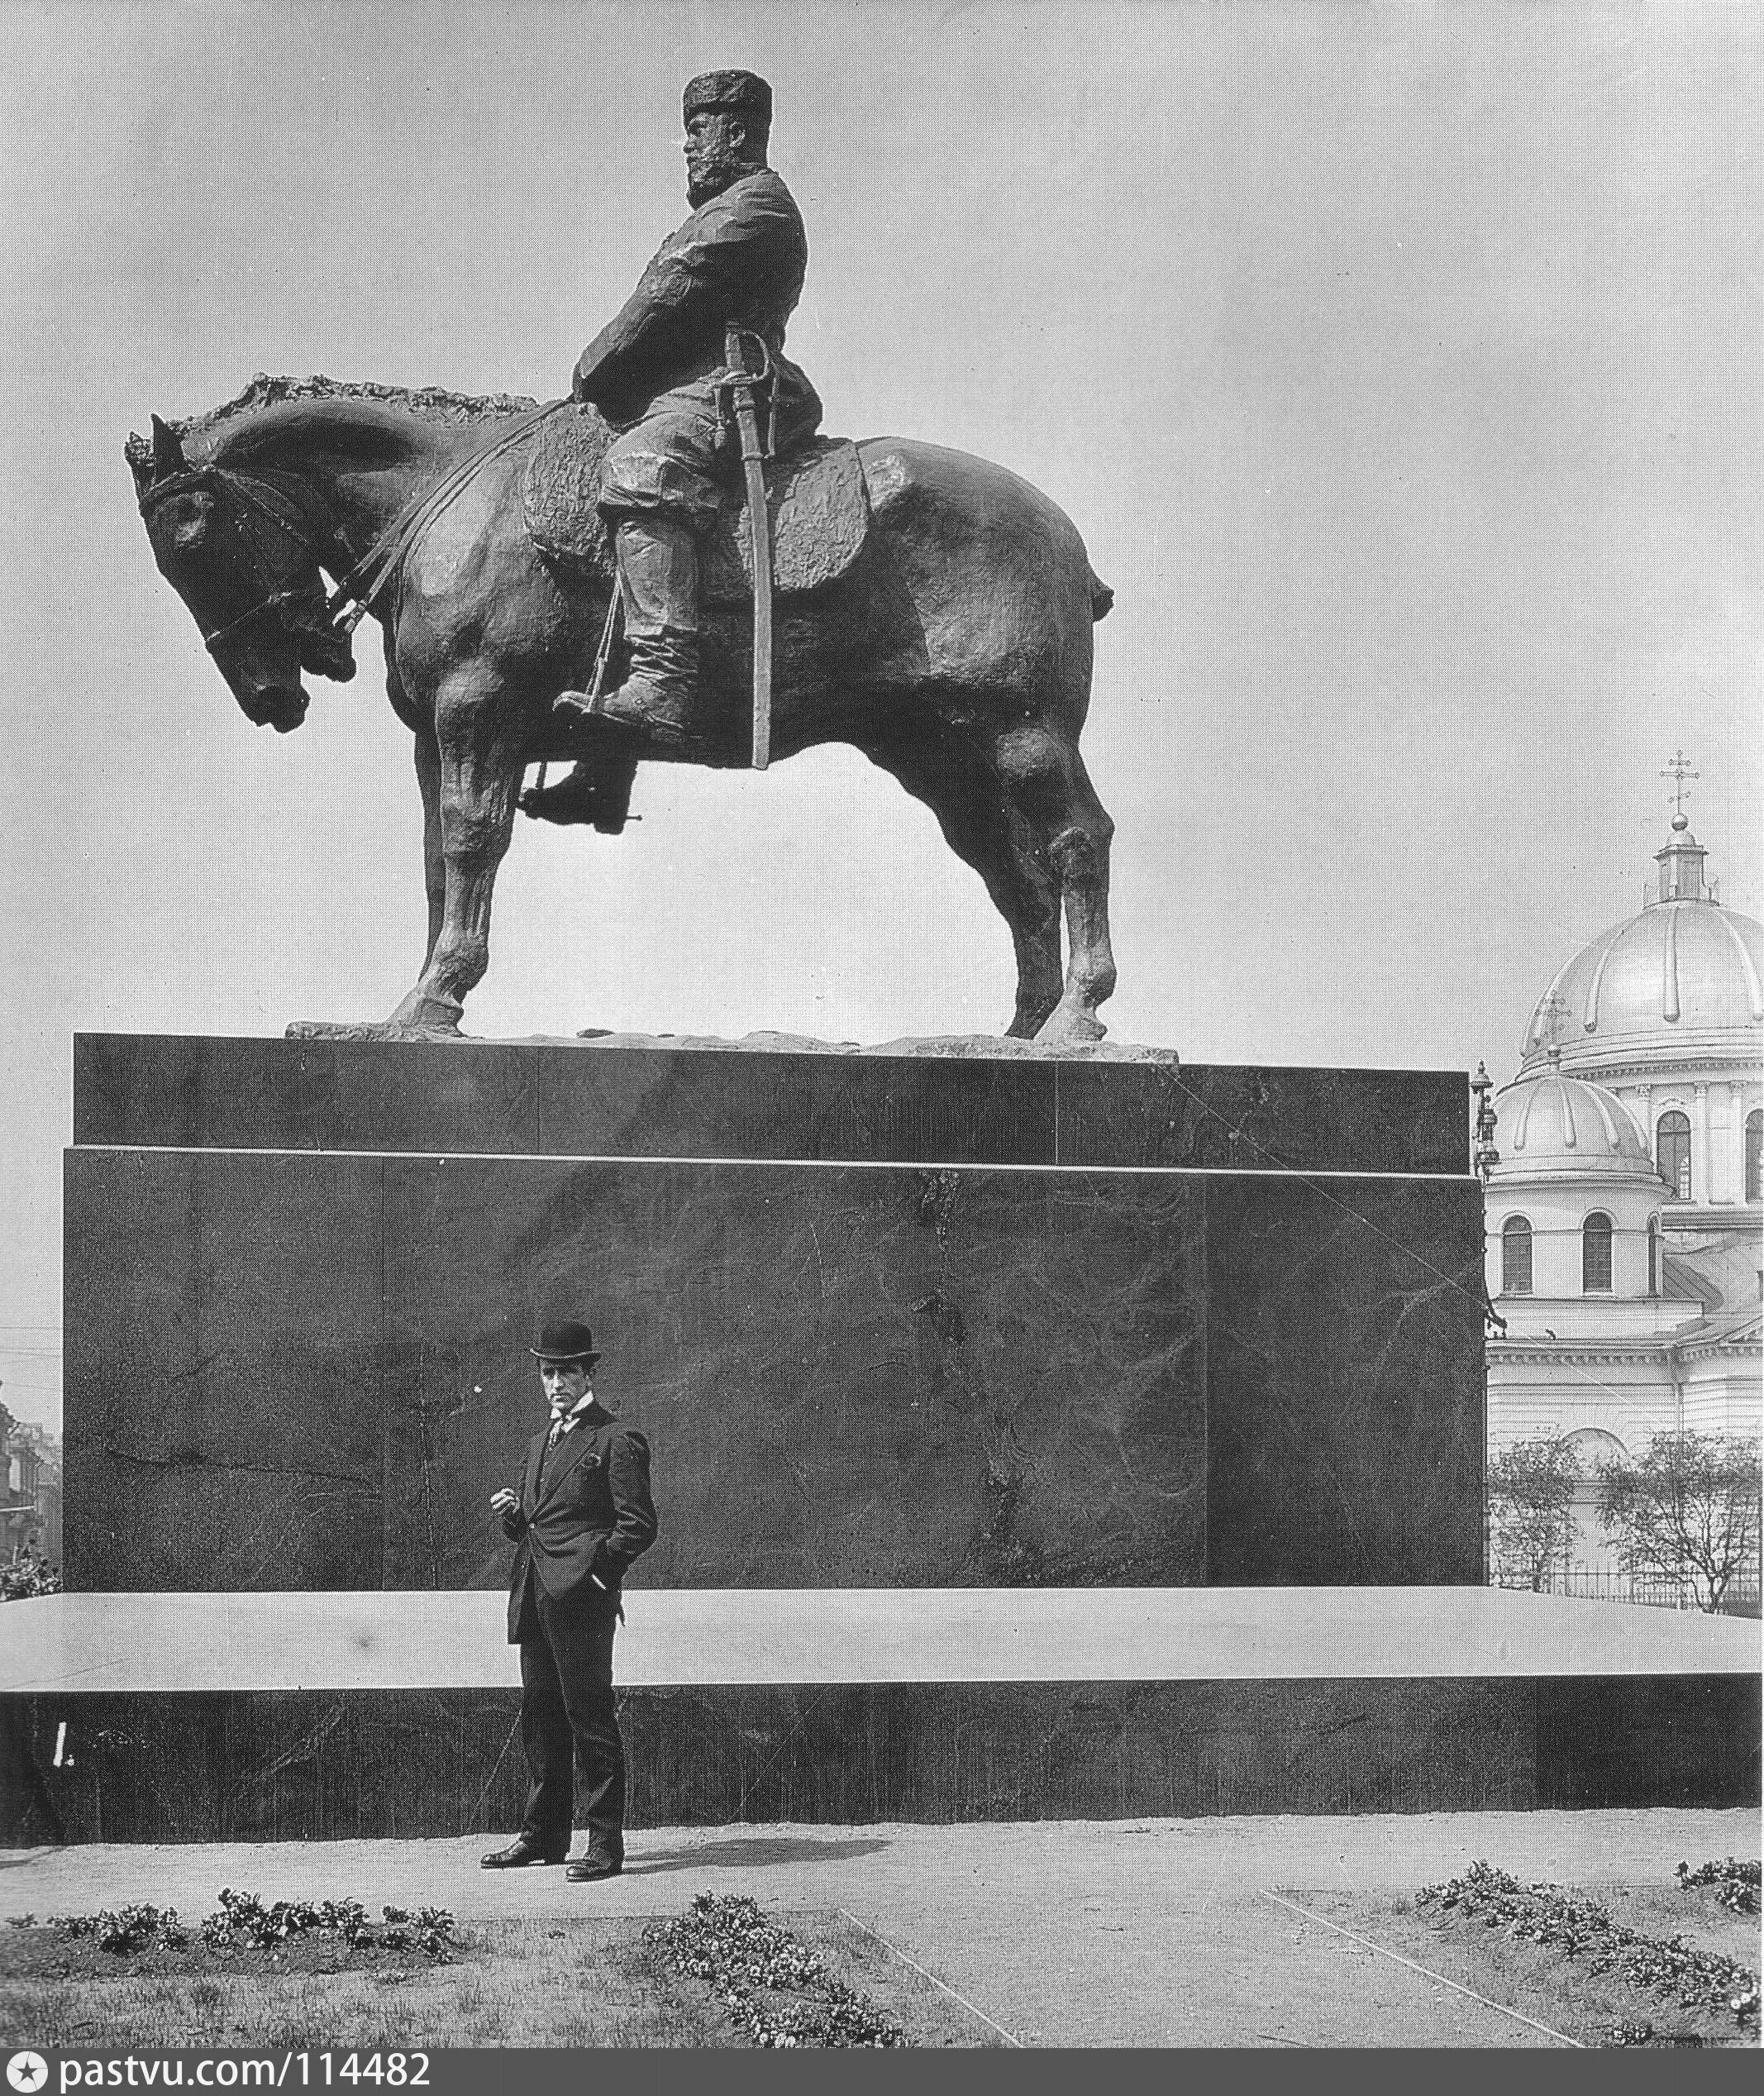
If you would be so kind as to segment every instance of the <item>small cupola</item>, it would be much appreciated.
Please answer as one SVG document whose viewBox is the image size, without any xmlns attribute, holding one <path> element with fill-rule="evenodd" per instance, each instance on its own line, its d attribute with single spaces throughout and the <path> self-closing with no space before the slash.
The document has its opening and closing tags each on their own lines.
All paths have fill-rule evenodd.
<svg viewBox="0 0 1764 2096">
<path fill-rule="evenodd" d="M 1713 900 L 1704 881 L 1704 867 L 1706 852 L 1690 833 L 1687 818 L 1681 810 L 1673 816 L 1670 840 L 1654 857 L 1660 869 L 1657 895 L 1650 900 L 1657 904 L 1676 902 L 1708 902 Z"/>
</svg>

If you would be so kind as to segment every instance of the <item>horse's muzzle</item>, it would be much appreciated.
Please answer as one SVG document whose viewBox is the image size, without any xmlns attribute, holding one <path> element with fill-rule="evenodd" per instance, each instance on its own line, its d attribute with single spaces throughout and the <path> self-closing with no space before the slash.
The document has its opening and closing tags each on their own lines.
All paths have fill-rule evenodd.
<svg viewBox="0 0 1764 2096">
<path fill-rule="evenodd" d="M 310 701 L 303 686 L 297 682 L 291 684 L 272 684 L 256 687 L 247 692 L 235 692 L 241 709 L 254 725 L 270 727 L 280 734 L 290 732 L 303 724 Z"/>
</svg>

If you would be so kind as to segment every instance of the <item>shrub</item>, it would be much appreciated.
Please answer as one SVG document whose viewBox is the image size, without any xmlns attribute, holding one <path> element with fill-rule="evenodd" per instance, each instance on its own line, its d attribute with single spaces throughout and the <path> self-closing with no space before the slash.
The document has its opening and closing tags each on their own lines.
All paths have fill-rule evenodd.
<svg viewBox="0 0 1764 2096">
<path fill-rule="evenodd" d="M 1704 1886 L 1714 1886 L 1719 1904 L 1738 1914 L 1755 1914 L 1760 1912 L 1761 1864 L 1757 1862 L 1742 1862 L 1730 1856 L 1721 1863 L 1706 1862 L 1693 1872 L 1682 1860 L 1676 1869 L 1681 1890 Z"/>
<path fill-rule="evenodd" d="M 63 1589 L 60 1568 L 51 1564 L 32 1547 L 26 1546 L 12 1562 L 0 1567 L 0 1602 L 59 1593 Z"/>
</svg>

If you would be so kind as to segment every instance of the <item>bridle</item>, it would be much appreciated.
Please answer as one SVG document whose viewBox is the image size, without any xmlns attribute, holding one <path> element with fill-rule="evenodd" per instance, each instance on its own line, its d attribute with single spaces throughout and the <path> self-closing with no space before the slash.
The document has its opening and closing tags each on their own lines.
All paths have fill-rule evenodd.
<svg viewBox="0 0 1764 2096">
<path fill-rule="evenodd" d="M 267 526 L 317 574 L 321 558 L 308 534 L 310 521 L 299 501 L 260 475 L 216 464 L 184 468 L 150 485 L 137 501 L 144 519 L 166 499 L 200 489 L 212 492 L 230 515 L 264 595 L 238 617 L 202 636 L 211 654 L 242 628 L 292 603 L 309 599 L 333 636 L 344 640 L 399 572 L 403 561 L 422 536 L 484 466 L 532 434 L 539 424 L 573 404 L 567 397 L 527 413 L 460 462 L 434 486 L 410 501 L 362 557 L 351 566 L 329 596 L 313 599 L 312 590 L 284 586 L 294 566 L 274 565 L 260 528 Z"/>
<path fill-rule="evenodd" d="M 208 465 L 181 470 L 151 485 L 139 498 L 138 507 L 145 520 L 165 500 L 193 491 L 210 492 L 241 540 L 250 568 L 265 593 L 236 618 L 202 634 L 211 656 L 234 635 L 272 611 L 279 615 L 284 606 L 313 596 L 312 586 L 288 587 L 290 575 L 308 570 L 317 582 L 320 556 L 308 535 L 308 521 L 298 500 L 264 480 L 226 466 Z M 275 541 L 296 551 L 298 561 L 276 562 L 271 550 Z"/>
</svg>

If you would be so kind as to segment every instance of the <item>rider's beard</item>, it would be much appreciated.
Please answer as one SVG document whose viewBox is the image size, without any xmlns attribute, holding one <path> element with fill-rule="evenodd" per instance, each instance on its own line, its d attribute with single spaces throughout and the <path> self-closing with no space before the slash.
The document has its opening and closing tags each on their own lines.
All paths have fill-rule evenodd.
<svg viewBox="0 0 1764 2096">
<path fill-rule="evenodd" d="M 694 209 L 721 193 L 745 174 L 752 171 L 752 165 L 727 147 L 708 149 L 688 170 L 688 202 Z"/>
</svg>

